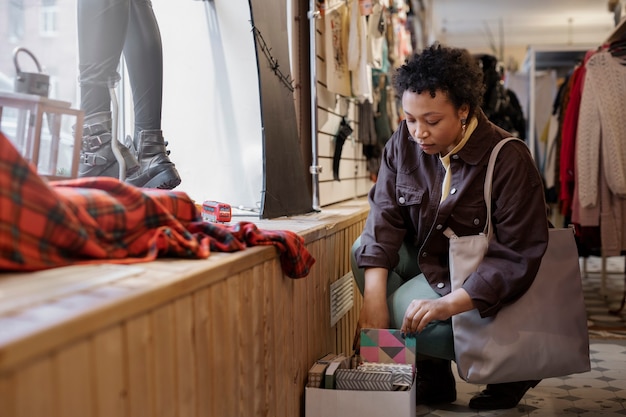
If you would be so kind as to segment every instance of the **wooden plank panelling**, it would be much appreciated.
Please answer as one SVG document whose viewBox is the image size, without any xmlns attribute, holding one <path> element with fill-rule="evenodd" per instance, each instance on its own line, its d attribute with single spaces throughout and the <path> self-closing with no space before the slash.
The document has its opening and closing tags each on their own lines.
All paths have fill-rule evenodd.
<svg viewBox="0 0 626 417">
<path fill-rule="evenodd" d="M 16 385 L 13 378 L 13 374 L 5 374 L 0 376 L 0 417 L 11 417 L 15 415 L 15 391 Z"/>
<path fill-rule="evenodd" d="M 232 394 L 235 388 L 232 373 L 236 371 L 232 368 L 233 362 L 229 360 L 229 353 L 236 344 L 230 339 L 234 331 L 229 324 L 228 316 L 232 314 L 228 299 L 227 286 L 224 281 L 210 287 L 208 300 L 210 311 L 209 331 L 211 348 L 209 352 L 209 366 L 211 378 L 210 389 L 215 392 L 214 400 L 211 404 L 209 415 L 221 416 L 232 415 L 234 411 L 234 399 Z M 247 319 L 239 316 L 239 320 Z"/>
<path fill-rule="evenodd" d="M 93 377 L 91 363 L 91 347 L 88 341 L 82 341 L 59 351 L 53 358 L 54 374 L 55 374 L 57 383 L 55 383 L 57 404 L 60 415 L 64 417 L 90 417 L 94 416 L 93 401 Z"/>
<path fill-rule="evenodd" d="M 94 334 L 92 341 L 92 365 L 95 370 L 94 374 L 95 390 L 95 404 L 97 416 L 109 416 L 124 417 L 128 416 L 127 401 L 128 388 L 124 376 L 126 366 L 123 353 L 123 339 L 121 326 L 116 326 Z M 31 416 L 44 414 L 29 414 Z"/>
<path fill-rule="evenodd" d="M 259 416 L 265 415 L 266 407 L 263 394 L 264 390 L 265 374 L 263 363 L 264 356 L 263 335 L 263 318 L 264 304 L 263 281 L 264 277 L 262 264 L 252 269 L 252 276 L 249 285 L 251 289 L 250 304 L 250 313 L 251 331 L 248 337 L 252 342 L 247 344 L 252 352 L 248 359 L 247 365 L 251 371 L 252 377 L 248 383 L 250 383 L 249 390 L 245 392 L 252 392 L 249 396 L 252 400 L 252 407 L 246 410 L 252 414 L 250 415 Z"/>
<path fill-rule="evenodd" d="M 152 326 L 152 316 L 149 314 L 145 314 L 128 320 L 124 326 L 126 342 L 126 356 L 128 385 L 132 388 L 129 392 L 128 400 L 129 402 L 129 414 L 133 417 L 151 417 L 156 415 L 155 408 L 156 400 L 154 397 L 155 392 L 154 388 L 155 380 L 154 340 Z"/>
<path fill-rule="evenodd" d="M 210 291 L 208 287 L 197 291 L 193 295 L 194 317 L 194 324 L 196 367 L 196 391 L 202 394 L 197 396 L 196 413 L 197 417 L 213 415 L 211 408 L 217 401 L 217 387 L 214 386 L 212 380 L 215 370 L 212 365 L 214 359 L 213 342 L 211 331 L 213 320 L 210 310 Z"/>
<path fill-rule="evenodd" d="M 240 273 L 239 300 L 237 307 L 237 317 L 247 318 L 239 321 L 237 328 L 238 332 L 237 337 L 238 342 L 237 351 L 236 371 L 238 374 L 238 387 L 237 392 L 247 394 L 241 396 L 237 405 L 237 415 L 243 415 L 244 411 L 253 409 L 254 399 L 254 395 L 250 395 L 254 392 L 254 376 L 252 370 L 253 368 L 251 359 L 254 357 L 255 344 L 252 342 L 256 339 L 254 335 L 255 307 L 252 303 L 252 278 L 253 272 L 251 270 Z"/>
<path fill-rule="evenodd" d="M 34 308 L 32 312 L 57 311 L 72 319 L 65 323 L 57 315 L 47 328 L 44 315 L 31 314 L 28 309 L 0 317 L 0 322 L 26 323 L 24 317 L 37 318 L 36 328 L 46 333 L 11 333 L 3 346 L 0 337 L 0 417 L 152 417 L 156 416 L 179 417 L 232 416 L 304 417 L 304 392 L 308 370 L 315 359 L 331 351 L 352 354 L 352 340 L 362 301 L 355 286 L 355 306 L 334 327 L 330 327 L 330 284 L 350 271 L 349 250 L 364 224 L 366 214 L 361 201 L 344 204 L 349 215 L 326 212 L 327 223 L 305 216 L 280 223 L 267 222 L 269 228 L 303 230 L 307 249 L 316 260 L 308 276 L 300 279 L 291 279 L 283 273 L 277 251 L 272 248 L 250 250 L 250 260 L 241 253 L 233 254 L 230 266 L 227 256 L 216 257 L 215 269 L 198 270 L 194 261 L 145 264 L 146 273 L 59 299 L 49 300 L 50 306 Z M 3 362 L 5 351 L 12 360 Z"/>
<path fill-rule="evenodd" d="M 155 406 L 154 415 L 160 417 L 176 416 L 177 390 L 176 353 L 176 342 L 175 338 L 176 334 L 174 326 L 174 315 L 173 302 L 168 304 L 156 310 L 152 313 L 151 325 L 152 323 L 154 353 L 153 372 L 155 379 L 154 387 L 155 391 Z"/>
<path fill-rule="evenodd" d="M 27 417 L 40 416 L 61 417 L 55 406 L 54 390 L 53 367 L 52 361 L 50 357 L 46 357 L 45 359 L 29 364 L 20 373 L 16 374 L 16 378 L 15 417 Z M 39 395 L 31 395 L 36 391 Z"/>
<path fill-rule="evenodd" d="M 274 302 L 273 286 L 271 280 L 263 280 L 264 285 L 263 292 L 264 297 L 263 304 L 263 346 L 264 354 L 263 361 L 265 378 L 264 395 L 266 408 L 265 410 L 268 416 L 277 415 L 276 391 L 277 379 L 277 366 L 283 365 L 276 362 L 275 346 L 276 342 L 276 324 L 274 314 L 275 303 Z M 273 265 L 265 262 L 263 276 L 273 276 L 274 270 Z"/>
<path fill-rule="evenodd" d="M 176 355 L 176 357 L 177 404 L 177 416 L 192 417 L 196 417 L 196 403 L 197 399 L 196 382 L 196 354 L 194 332 L 194 312 L 193 300 L 192 296 L 186 296 L 179 299 L 174 302 Z"/>
</svg>

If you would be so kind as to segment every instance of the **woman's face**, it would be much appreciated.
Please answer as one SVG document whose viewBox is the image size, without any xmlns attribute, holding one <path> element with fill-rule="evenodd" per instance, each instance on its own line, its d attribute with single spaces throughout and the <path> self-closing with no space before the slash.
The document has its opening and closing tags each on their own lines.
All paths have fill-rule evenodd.
<svg viewBox="0 0 626 417">
<path fill-rule="evenodd" d="M 464 131 L 461 120 L 467 118 L 469 111 L 469 105 L 464 105 L 458 110 L 448 98 L 447 94 L 439 90 L 436 91 L 435 97 L 431 97 L 430 92 L 424 91 L 420 94 L 407 90 L 402 94 L 402 104 L 408 129 L 413 140 L 418 143 L 424 152 L 431 155 L 440 154 L 444 156 L 452 150 L 462 139 Z"/>
</svg>

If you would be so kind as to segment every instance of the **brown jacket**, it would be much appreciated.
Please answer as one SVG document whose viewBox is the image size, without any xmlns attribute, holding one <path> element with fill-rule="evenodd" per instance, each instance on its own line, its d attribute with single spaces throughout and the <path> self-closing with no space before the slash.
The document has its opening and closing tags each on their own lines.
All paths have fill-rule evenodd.
<svg viewBox="0 0 626 417">
<path fill-rule="evenodd" d="M 420 248 L 418 259 L 419 266 L 434 290 L 443 295 L 451 291 L 448 264 L 448 238 L 442 234 L 448 226 L 459 236 L 477 234 L 483 231 L 486 218 L 486 209 L 483 196 L 483 185 L 490 152 L 498 141 L 510 135 L 487 120 L 479 109 L 477 127 L 468 141 L 458 153 L 451 156 L 451 187 L 449 195 L 440 206 L 442 182 L 445 172 L 438 155 L 427 155 L 411 140 L 404 120 L 385 146 L 377 182 L 369 193 L 370 211 L 361 239 L 361 247 L 356 251 L 357 262 L 360 267 L 379 267 L 393 269 L 399 260 L 398 251 L 404 240 Z M 522 143 L 513 142 L 503 146 L 495 166 L 492 196 L 493 205 L 492 212 L 495 236 L 481 265 L 466 281 L 464 286 L 483 317 L 495 315 L 502 306 L 517 299 L 532 283 L 547 245 L 548 225 L 542 180 L 528 149 Z"/>
</svg>

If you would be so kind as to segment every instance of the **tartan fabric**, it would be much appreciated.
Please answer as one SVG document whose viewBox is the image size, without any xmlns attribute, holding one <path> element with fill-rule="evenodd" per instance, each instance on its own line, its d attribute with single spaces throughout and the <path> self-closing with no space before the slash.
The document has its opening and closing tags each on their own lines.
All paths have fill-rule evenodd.
<svg viewBox="0 0 626 417">
<path fill-rule="evenodd" d="M 159 257 L 176 257 L 194 259 L 207 258 L 212 251 L 230 252 L 242 250 L 249 246 L 262 245 L 273 245 L 279 250 L 281 265 L 285 274 L 292 278 L 306 277 L 315 261 L 306 248 L 302 237 L 291 231 L 266 231 L 249 222 L 226 225 L 203 222 L 191 198 L 185 192 L 137 188 L 113 178 L 95 177 L 48 182 L 37 174 L 34 167 L 25 161 L 5 136 L 0 133 L 0 271 L 33 271 L 74 264 L 107 263 L 126 264 L 151 261 Z"/>
</svg>

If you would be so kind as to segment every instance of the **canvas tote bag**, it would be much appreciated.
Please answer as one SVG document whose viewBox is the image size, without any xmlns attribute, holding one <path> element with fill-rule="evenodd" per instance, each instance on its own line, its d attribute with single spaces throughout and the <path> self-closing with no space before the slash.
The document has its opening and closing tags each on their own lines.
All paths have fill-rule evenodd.
<svg viewBox="0 0 626 417">
<path fill-rule="evenodd" d="M 477 309 L 455 315 L 452 319 L 456 360 L 459 376 L 467 382 L 482 384 L 542 379 L 590 371 L 588 330 L 577 249 L 572 228 L 550 228 L 548 246 L 535 280 L 526 293 L 513 303 L 502 308 L 495 317 L 481 318 Z M 493 227 L 491 223 L 491 190 L 493 171 L 497 154 L 507 141 L 520 139 L 510 138 L 499 142 L 492 152 L 485 181 L 484 193 L 487 209 L 487 223 L 484 234 L 458 237 L 449 228 L 445 233 L 450 239 L 449 257 L 452 289 L 460 288 L 470 273 L 476 270 L 486 251 L 489 240 L 493 238 Z"/>
</svg>

